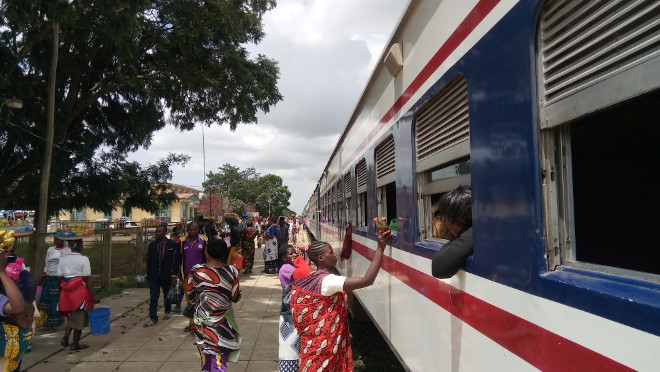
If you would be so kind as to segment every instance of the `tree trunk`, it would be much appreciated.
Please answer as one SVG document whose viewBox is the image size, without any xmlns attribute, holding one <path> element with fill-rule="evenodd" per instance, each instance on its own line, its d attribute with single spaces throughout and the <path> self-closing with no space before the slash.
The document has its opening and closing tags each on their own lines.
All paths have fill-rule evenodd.
<svg viewBox="0 0 660 372">
<path fill-rule="evenodd" d="M 30 265 L 38 270 L 44 266 L 44 239 L 47 232 L 48 212 L 49 181 L 52 158 L 52 153 L 54 137 L 54 120 L 56 85 L 56 76 L 58 57 L 59 35 L 59 23 L 54 21 L 53 26 L 52 51 L 48 93 L 47 129 L 46 134 L 46 146 L 44 154 L 44 160 L 42 165 L 41 174 L 39 200 L 39 208 L 37 212 L 37 222 L 36 226 L 37 232 L 36 245 L 33 250 L 28 250 L 28 261 Z M 31 258 L 29 252 L 33 253 Z"/>
</svg>

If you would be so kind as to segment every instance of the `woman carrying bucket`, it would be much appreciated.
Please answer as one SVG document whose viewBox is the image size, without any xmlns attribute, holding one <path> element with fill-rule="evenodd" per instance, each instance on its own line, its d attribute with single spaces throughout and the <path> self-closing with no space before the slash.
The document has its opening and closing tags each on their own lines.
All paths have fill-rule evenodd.
<svg viewBox="0 0 660 372">
<path fill-rule="evenodd" d="M 94 303 L 99 303 L 100 301 L 94 290 L 91 279 L 91 268 L 89 259 L 81 254 L 83 247 L 82 238 L 75 240 L 69 240 L 70 244 L 74 244 L 69 254 L 61 258 L 58 265 L 57 274 L 60 284 L 61 290 L 60 299 L 58 303 L 58 311 L 66 317 L 65 325 L 66 325 L 64 337 L 61 340 L 61 345 L 65 347 L 70 347 L 71 350 L 78 350 L 88 348 L 89 345 L 80 344 L 79 342 L 84 326 L 89 324 L 88 313 L 94 307 Z M 73 330 L 73 342 L 69 345 L 69 336 Z"/>
</svg>

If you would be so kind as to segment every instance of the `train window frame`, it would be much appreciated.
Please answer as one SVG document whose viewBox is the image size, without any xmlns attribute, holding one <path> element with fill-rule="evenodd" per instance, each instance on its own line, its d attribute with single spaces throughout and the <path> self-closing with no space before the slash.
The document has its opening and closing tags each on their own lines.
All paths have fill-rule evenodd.
<svg viewBox="0 0 660 372">
<path fill-rule="evenodd" d="M 563 125 L 541 131 L 542 184 L 543 188 L 546 243 L 545 257 L 548 271 L 555 271 L 564 266 L 656 282 L 660 282 L 660 271 L 654 273 L 647 263 L 658 260 L 653 250 L 654 245 L 648 242 L 651 233 L 642 234 L 646 239 L 619 232 L 632 230 L 629 216 L 639 216 L 646 209 L 658 206 L 660 197 L 649 197 L 649 189 L 657 185 L 643 175 L 639 168 L 649 169 L 657 156 L 648 161 L 650 155 L 660 153 L 660 145 L 652 144 L 660 131 L 650 118 L 660 116 L 660 108 L 656 108 L 660 94 L 659 90 L 627 101 Z M 593 210 L 593 199 L 602 200 L 604 195 L 612 195 L 624 187 L 632 187 L 646 195 L 644 204 L 612 200 L 607 205 L 607 209 L 616 210 L 617 230 L 604 232 L 600 227 L 611 220 L 605 210 Z M 603 174 L 604 169 L 615 170 L 624 161 L 631 166 L 628 171 L 643 181 L 633 185 L 628 178 L 612 177 L 605 183 L 591 173 Z M 650 231 L 650 226 L 638 221 L 634 225 L 643 226 L 640 231 Z M 614 130 L 610 127 L 627 128 L 625 132 Z M 609 236 L 609 238 L 592 238 L 596 235 Z M 606 154 L 616 154 L 621 157 L 618 164 L 614 155 Z M 584 171 L 589 168 L 593 169 L 590 174 Z"/>
<path fill-rule="evenodd" d="M 366 228 L 368 225 L 368 219 L 367 215 L 368 211 L 367 196 L 367 178 L 366 159 L 362 158 L 356 165 L 356 181 L 357 203 L 357 226 Z"/>
<path fill-rule="evenodd" d="M 469 157 L 463 157 L 450 163 L 442 165 L 424 172 L 417 174 L 417 183 L 420 185 L 418 194 L 419 228 L 418 241 L 433 240 L 444 242 L 448 239 L 433 237 L 433 216 L 435 212 L 437 199 L 443 194 L 462 185 L 471 187 L 470 161 Z M 433 173 L 449 173 L 455 175 L 443 177 L 434 177 Z M 465 167 L 467 167 L 467 173 L 462 173 L 465 172 Z M 463 171 L 459 171 L 462 167 Z M 452 169 L 456 171 L 451 172 Z"/>
<path fill-rule="evenodd" d="M 352 210 L 351 206 L 352 194 L 352 184 L 351 171 L 347 171 L 344 176 L 344 203 L 346 211 L 346 220 L 348 224 L 352 222 Z"/>
<path fill-rule="evenodd" d="M 471 186 L 471 178 L 469 168 L 470 144 L 469 96 L 466 78 L 462 74 L 458 74 L 447 83 L 415 113 L 413 126 L 414 130 L 416 180 L 417 188 L 417 205 L 418 241 L 430 240 L 447 241 L 443 239 L 433 237 L 433 200 L 437 199 L 439 195 L 461 185 Z M 445 169 L 455 168 L 466 161 L 468 165 L 468 172 L 449 176 L 434 177 L 435 173 Z"/>
<path fill-rule="evenodd" d="M 345 223 L 344 212 L 343 203 L 344 197 L 342 191 L 342 184 L 341 180 L 342 179 L 338 180 L 335 187 L 336 187 L 336 200 L 337 222 L 337 226 L 342 228 Z"/>
<path fill-rule="evenodd" d="M 386 217 L 388 224 L 392 219 L 397 218 L 396 211 L 396 179 L 395 148 L 394 137 L 390 133 L 375 149 L 376 176 L 377 198 L 378 207 L 377 212 L 379 218 Z"/>
<path fill-rule="evenodd" d="M 584 2 L 577 0 L 545 1 L 539 16 L 537 39 L 537 75 L 541 176 L 544 210 L 545 259 L 548 271 L 555 271 L 564 266 L 656 282 L 660 282 L 660 274 L 642 270 L 648 261 L 653 261 L 651 247 L 640 253 L 638 248 L 645 240 L 626 238 L 626 245 L 618 245 L 615 239 L 591 238 L 597 228 L 588 226 L 603 226 L 606 220 L 595 199 L 609 200 L 608 205 L 622 218 L 637 215 L 638 207 L 612 204 L 613 196 L 622 186 L 635 187 L 630 178 L 610 177 L 608 181 L 588 179 L 586 170 L 590 165 L 601 171 L 609 166 L 608 173 L 615 173 L 622 161 L 639 166 L 643 157 L 658 152 L 658 146 L 645 147 L 656 129 L 650 124 L 660 113 L 655 104 L 660 97 L 660 45 L 648 41 L 648 25 L 659 21 L 660 13 L 654 0 L 644 0 L 632 4 L 617 2 Z M 632 172 L 638 185 L 648 186 L 643 181 L 647 171 Z M 630 231 L 629 221 L 616 225 Z M 621 251 L 621 247 L 634 247 L 634 253 Z M 606 149 L 617 151 L 618 158 L 607 154 Z M 645 207 L 654 206 L 652 198 Z"/>
</svg>

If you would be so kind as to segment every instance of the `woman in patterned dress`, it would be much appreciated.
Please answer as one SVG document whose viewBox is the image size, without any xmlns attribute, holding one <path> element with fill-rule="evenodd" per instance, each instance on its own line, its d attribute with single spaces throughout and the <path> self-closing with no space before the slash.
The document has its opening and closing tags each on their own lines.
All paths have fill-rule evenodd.
<svg viewBox="0 0 660 372">
<path fill-rule="evenodd" d="M 58 233 L 55 233 L 54 241 L 55 245 L 48 248 L 46 255 L 46 261 L 42 276 L 43 289 L 38 306 L 39 310 L 44 312 L 47 317 L 43 328 L 52 333 L 62 323 L 64 319 L 61 314 L 57 311 L 57 306 L 60 296 L 60 288 L 57 275 L 57 269 L 60 259 L 71 252 L 71 248 L 64 244 L 65 242 Z"/>
<path fill-rule="evenodd" d="M 241 338 L 233 313 L 232 302 L 238 302 L 241 296 L 239 285 L 239 274 L 236 268 L 226 264 L 229 253 L 229 249 L 224 241 L 220 239 L 213 239 L 207 245 L 205 251 L 206 263 L 195 265 L 190 271 L 188 276 L 187 291 L 188 300 L 195 305 L 192 328 L 200 355 L 202 364 L 201 372 L 223 372 L 227 370 L 227 361 L 237 362 L 239 357 Z"/>
<path fill-rule="evenodd" d="M 379 271 L 384 249 L 391 238 L 391 230 L 385 229 L 379 232 L 377 248 L 374 253 L 371 264 L 363 277 L 342 277 L 336 268 L 337 257 L 329 243 L 318 241 L 308 247 L 308 257 L 317 266 L 317 271 L 306 277 L 293 282 L 290 301 L 293 322 L 299 334 L 301 346 L 299 357 L 300 372 L 315 371 L 353 372 L 353 362 L 348 325 L 346 291 L 369 287 L 374 281 Z"/>
<path fill-rule="evenodd" d="M 256 234 L 254 230 L 252 222 L 248 222 L 245 230 L 241 231 L 241 253 L 243 260 L 244 274 L 248 275 L 252 273 L 253 266 L 254 262 L 255 250 L 255 240 Z"/>
</svg>

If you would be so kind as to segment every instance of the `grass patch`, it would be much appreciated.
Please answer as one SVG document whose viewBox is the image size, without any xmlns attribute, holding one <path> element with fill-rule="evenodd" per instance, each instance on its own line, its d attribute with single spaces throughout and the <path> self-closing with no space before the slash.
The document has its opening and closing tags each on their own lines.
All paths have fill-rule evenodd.
<svg viewBox="0 0 660 372">
<path fill-rule="evenodd" d="M 103 298 L 120 293 L 124 290 L 128 288 L 132 288 L 137 287 L 137 281 L 132 277 L 122 277 L 116 278 L 111 280 L 108 289 L 101 289 L 97 290 L 97 293 L 100 298 Z"/>
<path fill-rule="evenodd" d="M 121 292 L 124 288 L 136 287 L 137 283 L 134 278 L 136 274 L 136 263 L 137 258 L 136 249 L 136 244 L 134 239 L 119 237 L 113 237 L 111 252 L 111 276 L 112 280 L 109 288 L 103 291 L 108 291 L 108 295 Z M 103 266 L 103 245 L 100 234 L 84 239 L 84 246 L 82 254 L 89 257 L 92 275 L 94 279 L 95 287 L 100 287 L 100 278 Z M 17 256 L 26 258 L 28 250 L 28 239 L 24 238 L 17 242 L 15 252 Z M 146 272 L 146 260 L 147 248 L 145 243 L 142 253 L 142 266 L 137 272 L 142 275 Z M 53 245 L 52 240 L 46 241 L 45 248 L 49 247 Z M 34 271 L 41 272 L 44 268 L 30 268 Z"/>
</svg>

